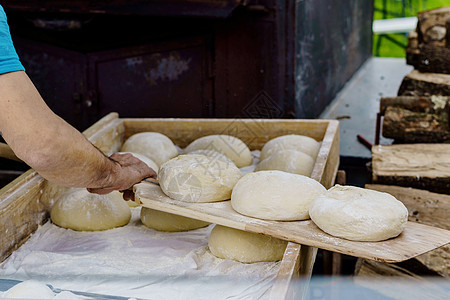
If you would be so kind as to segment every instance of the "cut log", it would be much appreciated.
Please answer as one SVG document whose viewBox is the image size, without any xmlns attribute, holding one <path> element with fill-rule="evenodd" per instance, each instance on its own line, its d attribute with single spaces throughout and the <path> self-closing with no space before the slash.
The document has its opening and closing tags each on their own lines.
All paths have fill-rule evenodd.
<svg viewBox="0 0 450 300">
<path fill-rule="evenodd" d="M 450 19 L 450 7 L 443 7 L 441 8 L 435 9 L 418 13 L 418 25 L 417 27 L 419 44 L 423 44 L 423 43 L 431 45 L 445 47 L 446 41 L 446 22 L 449 17 Z"/>
<path fill-rule="evenodd" d="M 366 184 L 366 188 L 388 193 L 392 195 L 402 202 L 408 208 L 409 216 L 408 220 L 428 225 L 450 230 L 449 214 L 450 212 L 450 196 L 417 189 L 395 186 L 371 184 Z M 437 249 L 413 258 L 419 263 L 410 262 L 406 268 L 410 271 L 413 267 L 416 274 L 432 275 L 433 272 L 445 277 L 450 277 L 450 245 L 446 245 Z M 426 272 L 426 270 L 416 270 L 421 264 L 431 272 Z"/>
<path fill-rule="evenodd" d="M 415 112 L 434 113 L 440 114 L 443 112 L 448 113 L 450 110 L 450 96 L 398 96 L 396 97 L 382 97 L 380 100 L 380 113 L 384 116 L 387 107 L 398 107 L 409 110 Z"/>
<path fill-rule="evenodd" d="M 450 142 L 450 131 L 448 128 L 448 114 L 441 114 L 443 115 L 419 112 L 415 112 L 397 107 L 388 107 L 383 118 L 382 135 L 387 138 L 395 139 L 395 142 L 404 143 L 437 143 Z"/>
<path fill-rule="evenodd" d="M 402 145 L 378 145 L 372 147 L 372 179 L 374 183 L 387 184 L 418 188 L 445 194 L 450 194 L 450 144 L 404 144 Z"/>
<path fill-rule="evenodd" d="M 429 96 L 433 95 L 450 96 L 450 74 L 428 73 L 422 73 L 414 69 L 412 72 L 405 76 L 400 86 L 398 93 L 399 96 L 405 95 L 406 96 Z"/>
<path fill-rule="evenodd" d="M 417 63 L 414 67 L 422 72 L 450 74 L 450 48 L 428 45 L 424 44 L 419 46 L 419 55 Z"/>
<path fill-rule="evenodd" d="M 409 33 L 408 37 L 408 41 L 406 49 L 406 56 L 407 64 L 414 66 L 416 66 L 419 62 L 419 57 L 420 51 L 418 47 L 418 35 L 416 31 L 413 31 Z"/>
</svg>

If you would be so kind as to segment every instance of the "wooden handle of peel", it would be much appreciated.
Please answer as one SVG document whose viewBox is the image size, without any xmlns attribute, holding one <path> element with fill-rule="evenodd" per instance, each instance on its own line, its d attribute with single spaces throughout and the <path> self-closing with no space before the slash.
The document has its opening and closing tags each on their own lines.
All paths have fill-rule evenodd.
<svg viewBox="0 0 450 300">
<path fill-rule="evenodd" d="M 0 157 L 13 160 L 20 162 L 22 162 L 22 160 L 17 157 L 12 150 L 8 145 L 4 143 L 0 143 Z"/>
</svg>

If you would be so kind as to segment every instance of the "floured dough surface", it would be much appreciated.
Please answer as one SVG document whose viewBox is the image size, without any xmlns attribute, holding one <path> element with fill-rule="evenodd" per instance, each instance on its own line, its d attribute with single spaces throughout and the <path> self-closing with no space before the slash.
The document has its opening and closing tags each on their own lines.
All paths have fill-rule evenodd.
<svg viewBox="0 0 450 300">
<path fill-rule="evenodd" d="M 216 224 L 211 232 L 208 243 L 210 251 L 217 257 L 225 259 L 230 259 L 245 263 L 249 263 L 275 261 L 281 260 L 287 245 L 286 241 L 281 240 L 261 234 L 253 233 L 217 225 Z"/>
<path fill-rule="evenodd" d="M 53 223 L 61 227 L 81 231 L 96 231 L 110 229 L 128 224 L 131 217 L 131 212 L 129 206 L 123 199 L 121 193 L 116 191 L 106 195 L 93 194 L 84 189 L 76 189 L 57 201 L 51 209 L 50 216 Z"/>
<path fill-rule="evenodd" d="M 231 198 L 231 204 L 234 210 L 244 215 L 260 219 L 284 221 L 303 220 L 309 218 L 308 209 L 313 200 L 326 190 L 320 183 L 308 177 L 301 175 L 288 173 L 281 171 L 258 171 L 260 172 L 250 173 L 241 178 L 236 185 L 233 190 Z"/>
<path fill-rule="evenodd" d="M 263 147 L 261 151 L 260 159 L 263 160 L 280 151 L 285 150 L 293 150 L 302 152 L 311 156 L 315 160 L 317 156 L 320 149 L 320 143 L 314 139 L 310 137 L 301 135 L 285 135 L 273 139 L 267 142 Z"/>
<path fill-rule="evenodd" d="M 138 153 L 148 157 L 152 160 L 159 166 L 163 163 L 174 157 L 178 155 L 178 150 L 170 139 L 166 136 L 160 133 L 154 132 L 143 132 L 135 134 L 128 138 L 122 146 L 120 152 L 129 152 Z"/>
<path fill-rule="evenodd" d="M 283 150 L 273 154 L 264 160 L 259 163 L 255 170 L 255 171 L 270 170 L 278 170 L 286 172 L 291 173 L 302 175 L 310 177 L 314 167 L 315 161 L 311 156 L 302 152 L 297 151 L 293 150 Z"/>
<path fill-rule="evenodd" d="M 336 185 L 318 197 L 312 204 L 309 211 L 312 220 L 318 227 L 327 233 L 334 236 L 357 241 L 379 241 L 398 236 L 403 230 L 406 224 L 408 217 L 408 212 L 405 206 L 393 196 L 387 193 L 351 186 L 344 186 Z"/>
<path fill-rule="evenodd" d="M 140 216 L 143 224 L 150 228 L 156 229 L 161 231 L 174 232 L 186 231 L 200 228 L 208 226 L 210 223 L 199 220 L 194 219 L 181 216 L 160 211 L 151 209 L 150 208 L 142 207 Z"/>
<path fill-rule="evenodd" d="M 0 291 L 0 295 L 2 299 L 14 298 L 19 299 L 54 299 L 55 294 L 48 286 L 44 284 L 34 280 L 28 280 L 17 284 L 11 288 L 1 295 Z"/>
<path fill-rule="evenodd" d="M 185 152 L 188 153 L 192 152 L 196 150 L 213 150 L 223 154 L 234 162 L 237 167 L 239 168 L 251 165 L 252 163 L 252 156 L 250 151 L 246 144 L 241 140 L 235 137 L 227 135 L 212 135 L 199 138 L 194 141 L 186 147 Z"/>
<path fill-rule="evenodd" d="M 173 199 L 188 202 L 212 202 L 230 199 L 232 189 L 236 183 L 242 176 L 241 171 L 233 164 L 221 160 L 211 161 L 211 159 L 203 155 L 191 154 L 181 155 L 163 164 L 160 168 L 158 178 L 161 188 L 166 195 Z"/>
</svg>

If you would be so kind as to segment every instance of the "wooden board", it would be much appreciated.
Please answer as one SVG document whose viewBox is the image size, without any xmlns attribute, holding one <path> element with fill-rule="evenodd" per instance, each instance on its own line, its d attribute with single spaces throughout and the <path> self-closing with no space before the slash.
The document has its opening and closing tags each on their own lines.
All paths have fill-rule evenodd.
<svg viewBox="0 0 450 300">
<path fill-rule="evenodd" d="M 372 178 L 374 183 L 398 185 L 426 189 L 432 191 L 446 194 L 450 193 L 450 144 L 403 144 L 401 145 L 379 145 L 372 147 Z"/>
<path fill-rule="evenodd" d="M 450 230 L 449 214 L 450 212 L 450 195 L 440 194 L 418 189 L 395 186 L 371 184 L 369 184 L 364 187 L 371 189 L 391 194 L 403 203 L 408 208 L 409 216 L 409 220 L 432 226 Z M 442 276 L 450 277 L 450 243 L 439 248 L 416 257 L 415 259 L 426 268 Z"/>
<path fill-rule="evenodd" d="M 291 222 L 282 222 L 261 220 L 241 215 L 233 210 L 229 201 L 225 201 L 213 203 L 190 203 L 173 200 L 166 196 L 157 185 L 143 182 L 135 186 L 135 197 L 142 202 L 142 206 L 209 222 L 251 232 L 260 233 L 301 244 L 324 249 L 354 256 L 387 262 L 399 262 L 432 250 L 450 242 L 450 231 L 411 222 L 408 222 L 404 231 L 399 237 L 381 242 L 355 242 L 334 237 L 325 233 L 316 226 L 311 220 Z"/>
</svg>

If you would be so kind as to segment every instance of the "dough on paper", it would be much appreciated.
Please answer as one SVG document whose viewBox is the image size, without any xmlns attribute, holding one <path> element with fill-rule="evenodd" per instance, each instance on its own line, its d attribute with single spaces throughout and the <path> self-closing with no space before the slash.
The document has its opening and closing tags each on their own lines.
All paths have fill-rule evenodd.
<svg viewBox="0 0 450 300">
<path fill-rule="evenodd" d="M 130 154 L 142 161 L 149 167 L 155 171 L 157 174 L 159 167 L 158 166 L 153 160 L 146 156 L 142 154 L 131 152 L 117 152 L 120 154 Z"/>
<path fill-rule="evenodd" d="M 238 168 L 244 167 L 252 164 L 252 157 L 251 153 L 249 149 L 245 143 L 239 139 L 235 137 L 227 135 L 212 135 L 199 138 L 194 141 L 186 147 L 185 152 L 188 153 L 192 152 L 196 150 L 213 150 L 219 152 L 223 154 L 233 161 Z"/>
<path fill-rule="evenodd" d="M 303 220 L 309 218 L 308 210 L 311 203 L 322 193 L 326 190 L 320 183 L 308 177 L 301 175 L 288 173 L 281 171 L 258 171 L 260 172 L 250 173 L 241 178 L 235 186 L 232 193 L 231 200 L 231 204 L 234 210 L 241 214 L 252 217 L 262 219 L 284 221 Z"/>
<path fill-rule="evenodd" d="M 164 193 L 172 199 L 189 202 L 212 202 L 230 199 L 231 192 L 237 181 L 241 178 L 242 174 L 240 170 L 233 164 L 218 160 L 213 161 L 204 155 L 192 154 L 178 156 L 163 164 L 160 168 L 158 178 L 160 186 Z"/>
<path fill-rule="evenodd" d="M 27 299 L 53 299 L 56 295 L 46 284 L 39 282 L 35 280 L 27 280 L 13 286 L 2 295 L 0 291 L 0 295 L 2 299 L 8 298 L 8 299 L 12 298 Z"/>
<path fill-rule="evenodd" d="M 211 252 L 217 257 L 224 259 L 230 259 L 245 263 L 265 262 L 281 260 L 288 242 L 261 234 L 253 233 L 217 225 L 215 225 L 210 235 L 208 245 Z"/>
<path fill-rule="evenodd" d="M 286 172 L 291 173 L 302 175 L 310 177 L 314 167 L 315 161 L 311 156 L 302 152 L 297 151 L 293 150 L 283 150 L 273 154 L 258 164 L 255 171 L 270 170 L 278 170 Z"/>
<path fill-rule="evenodd" d="M 408 216 L 407 208 L 403 204 L 390 194 L 382 192 L 351 186 L 344 186 L 336 185 L 318 197 L 312 204 L 309 211 L 312 220 L 318 227 L 327 233 L 334 236 L 357 241 L 379 241 L 398 236 L 403 230 L 407 222 Z"/>
<path fill-rule="evenodd" d="M 274 154 L 280 151 L 285 150 L 293 150 L 302 152 L 307 154 L 311 156 L 315 160 L 319 151 L 320 147 L 320 143 L 314 139 L 310 137 L 301 135 L 285 135 L 273 139 L 267 142 L 262 148 L 260 156 L 260 160 L 264 160 Z"/>
<path fill-rule="evenodd" d="M 142 207 L 140 217 L 143 224 L 150 228 L 162 231 L 173 232 L 186 231 L 200 228 L 208 226 L 210 223 L 169 213 L 164 212 L 144 207 Z"/>
<path fill-rule="evenodd" d="M 120 152 L 132 152 L 141 154 L 146 156 L 155 162 L 159 166 L 163 163 L 174 157 L 178 155 L 178 150 L 170 139 L 166 136 L 160 133 L 154 132 L 143 132 L 135 134 L 128 138 L 122 146 Z"/>
<path fill-rule="evenodd" d="M 63 198 L 59 199 L 51 209 L 50 216 L 53 223 L 61 227 L 81 231 L 97 231 L 110 229 L 126 225 L 129 221 L 131 217 L 131 212 L 128 204 L 124 201 L 120 192 L 115 191 L 111 193 L 104 195 L 93 194 L 84 189 L 77 189 Z"/>
</svg>

